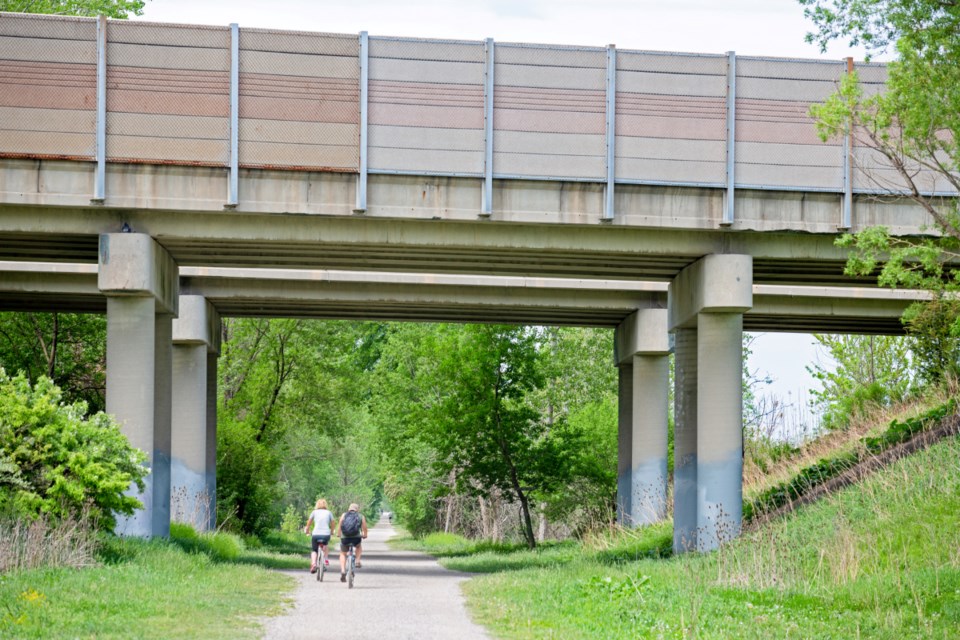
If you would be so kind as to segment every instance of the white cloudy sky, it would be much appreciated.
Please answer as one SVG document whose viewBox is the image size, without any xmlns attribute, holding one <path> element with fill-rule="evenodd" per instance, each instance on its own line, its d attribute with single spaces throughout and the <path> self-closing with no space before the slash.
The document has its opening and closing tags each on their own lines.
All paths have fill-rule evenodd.
<svg viewBox="0 0 960 640">
<path fill-rule="evenodd" d="M 342 33 L 355 33 L 365 29 L 370 35 L 465 39 L 479 40 L 487 37 L 506 42 L 527 42 L 603 46 L 611 44 L 628 49 L 721 53 L 732 50 L 742 55 L 766 55 L 790 57 L 822 57 L 817 47 L 803 41 L 809 27 L 796 0 L 411 0 L 275 0 L 268 2 L 248 0 L 148 0 L 142 20 L 225 25 L 236 21 L 242 26 Z M 830 57 L 861 56 L 839 45 L 825 54 Z"/>
<path fill-rule="evenodd" d="M 525 42 L 601 46 L 612 44 L 624 49 L 720 53 L 734 50 L 739 55 L 840 59 L 850 55 L 860 59 L 864 54 L 839 43 L 824 54 L 803 39 L 811 27 L 796 0 L 459 0 L 274 0 L 268 3 L 251 0 L 148 0 L 142 20 L 162 22 L 227 25 L 236 21 L 240 26 L 340 33 L 367 31 L 372 35 L 481 40 L 489 36 L 500 42 Z M 765 334 L 755 340 L 749 367 L 776 380 L 764 391 L 802 408 L 814 382 L 804 369 L 825 356 L 814 347 L 811 335 Z"/>
</svg>

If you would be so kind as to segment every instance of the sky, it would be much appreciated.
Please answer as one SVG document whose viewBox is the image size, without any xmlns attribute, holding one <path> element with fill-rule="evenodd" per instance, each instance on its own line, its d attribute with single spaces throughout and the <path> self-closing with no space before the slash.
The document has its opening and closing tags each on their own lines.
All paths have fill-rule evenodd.
<svg viewBox="0 0 960 640">
<path fill-rule="evenodd" d="M 141 20 L 226 26 L 236 21 L 240 26 L 340 33 L 368 31 L 370 35 L 479 40 L 489 37 L 499 41 L 601 46 L 613 44 L 622 49 L 719 53 L 734 51 L 740 55 L 815 58 L 862 57 L 862 53 L 839 45 L 821 55 L 817 46 L 803 42 L 810 25 L 803 17 L 803 8 L 794 0 L 477 0 L 466 1 L 414 0 L 274 0 L 270 2 L 195 0 L 148 0 Z"/>
<path fill-rule="evenodd" d="M 148 0 L 141 20 L 225 26 L 235 22 L 244 27 L 340 33 L 367 31 L 370 35 L 477 40 L 493 37 L 496 41 L 599 46 L 614 44 L 620 49 L 714 53 L 734 51 L 739 55 L 829 59 L 863 58 L 863 51 L 849 48 L 841 41 L 822 54 L 817 46 L 805 42 L 805 34 L 812 29 L 797 0 L 504 0 L 441 1 L 437 0 L 273 0 L 267 3 L 250 0 Z M 757 392 L 785 403 L 788 422 L 813 423 L 805 407 L 810 397 L 809 389 L 817 384 L 805 369 L 819 362 L 829 367 L 829 357 L 817 348 L 810 334 L 756 334 L 747 367 L 760 378 L 770 378 L 772 383 L 759 385 Z"/>
</svg>

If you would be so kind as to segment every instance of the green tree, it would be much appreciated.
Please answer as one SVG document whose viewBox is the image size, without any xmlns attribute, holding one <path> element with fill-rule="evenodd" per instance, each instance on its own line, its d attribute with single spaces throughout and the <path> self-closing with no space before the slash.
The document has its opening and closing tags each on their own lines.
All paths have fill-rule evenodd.
<svg viewBox="0 0 960 640">
<path fill-rule="evenodd" d="M 86 407 L 82 402 L 63 404 L 60 390 L 47 377 L 41 377 L 32 386 L 23 374 L 11 377 L 0 367 L 0 508 L 11 509 L 18 514 L 48 514 L 61 518 L 75 516 L 87 508 L 105 530 L 114 529 L 116 514 L 131 514 L 143 505 L 137 499 L 124 494 L 134 484 L 144 490 L 143 479 L 147 472 L 144 453 L 131 447 L 111 417 L 100 412 L 86 418 Z"/>
<path fill-rule="evenodd" d="M 872 408 L 889 405 L 902 400 L 908 395 L 915 376 L 909 341 L 901 336 L 870 336 L 814 334 L 816 340 L 826 351 L 837 366 L 831 367 L 818 364 L 808 367 L 808 371 L 820 382 L 822 389 L 811 390 L 812 404 L 822 411 L 824 428 L 834 430 L 848 427 L 851 419 Z"/>
<path fill-rule="evenodd" d="M 65 313 L 24 313 L 2 312 L 0 316 L 0 366 L 11 372 L 23 371 L 30 383 L 36 383 L 42 375 L 50 378 L 62 391 L 64 401 L 70 403 L 84 401 L 92 412 L 105 410 L 105 368 L 106 318 L 101 315 Z"/>
<path fill-rule="evenodd" d="M 117 19 L 127 19 L 131 14 L 138 16 L 142 15 L 146 0 L 0 0 L 0 11 L 17 13 L 48 14 L 76 16 L 95 16 L 102 15 Z"/>
<path fill-rule="evenodd" d="M 878 276 L 881 286 L 921 288 L 931 292 L 932 303 L 915 303 L 903 318 L 909 332 L 915 334 L 939 368 L 928 367 L 922 374 L 931 382 L 957 372 L 960 354 L 956 337 L 960 334 L 956 294 L 960 286 L 960 272 L 954 266 L 960 257 L 960 222 L 957 199 L 933 196 L 928 178 L 934 175 L 943 187 L 960 191 L 960 36 L 960 3 L 937 0 L 799 0 L 817 29 L 807 39 L 824 47 L 835 38 L 847 38 L 852 45 L 864 45 L 871 54 L 893 48 L 897 58 L 889 64 L 885 92 L 866 94 L 855 73 L 844 78 L 837 93 L 811 110 L 823 138 L 854 135 L 860 145 L 873 148 L 898 175 L 902 185 L 888 189 L 893 196 L 907 198 L 927 212 L 933 233 L 924 237 L 895 237 L 884 227 L 874 227 L 840 238 L 839 244 L 853 249 L 846 271 L 851 275 Z"/>
<path fill-rule="evenodd" d="M 218 514 L 227 519 L 235 517 L 241 530 L 253 532 L 275 527 L 288 505 L 304 512 L 320 495 L 331 501 L 331 508 L 339 508 L 356 501 L 368 510 L 377 510 L 382 481 L 375 457 L 373 431 L 362 398 L 365 391 L 365 375 L 356 371 L 356 345 L 369 328 L 355 323 L 291 320 L 231 319 L 224 321 L 222 353 L 219 368 L 221 397 L 218 412 Z"/>
</svg>

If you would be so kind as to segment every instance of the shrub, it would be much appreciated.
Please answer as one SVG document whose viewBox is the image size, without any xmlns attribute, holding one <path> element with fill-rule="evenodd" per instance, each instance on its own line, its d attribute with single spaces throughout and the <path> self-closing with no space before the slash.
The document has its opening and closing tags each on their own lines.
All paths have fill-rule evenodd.
<svg viewBox="0 0 960 640">
<path fill-rule="evenodd" d="M 191 553 L 202 553 L 214 560 L 221 561 L 233 561 L 238 559 L 246 547 L 240 536 L 229 533 L 217 533 L 211 532 L 198 534 L 190 525 L 183 523 L 171 523 L 170 532 L 170 541 Z"/>
<path fill-rule="evenodd" d="M 143 505 L 136 498 L 125 494 L 132 484 L 143 490 L 143 479 L 148 471 L 143 465 L 147 457 L 143 452 L 132 447 L 110 416 L 100 413 L 87 417 L 85 403 L 61 404 L 61 391 L 47 378 L 40 378 L 32 388 L 23 374 L 11 378 L 0 366 L 0 508 L 29 516 L 49 515 L 59 519 L 78 517 L 85 510 L 103 529 L 112 530 L 115 524 L 115 514 L 131 514 Z"/>
<path fill-rule="evenodd" d="M 205 533 L 200 536 L 200 540 L 203 551 L 213 559 L 220 561 L 234 561 L 238 559 L 245 549 L 243 541 L 238 535 L 229 533 Z"/>
</svg>

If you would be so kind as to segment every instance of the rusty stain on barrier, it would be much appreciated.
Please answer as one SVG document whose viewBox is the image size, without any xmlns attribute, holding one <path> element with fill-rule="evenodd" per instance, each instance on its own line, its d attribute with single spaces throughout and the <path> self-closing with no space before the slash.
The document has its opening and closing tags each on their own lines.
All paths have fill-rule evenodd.
<svg viewBox="0 0 960 640">
<path fill-rule="evenodd" d="M 0 152 L 0 158 L 8 159 L 47 160 L 57 160 L 84 161 L 95 162 L 96 158 L 92 155 L 71 155 L 49 154 L 23 153 L 11 152 Z"/>
<path fill-rule="evenodd" d="M 253 164 L 240 163 L 240 168 L 245 169 L 277 170 L 284 171 L 316 172 L 337 173 L 348 173 L 357 174 L 358 170 L 354 167 L 335 167 L 313 166 L 291 165 Z"/>
<path fill-rule="evenodd" d="M 124 164 L 170 166 L 182 166 L 216 168 L 228 168 L 228 164 L 202 161 L 171 160 L 117 157 L 107 158 L 109 164 Z M 252 164 L 241 163 L 239 168 L 246 169 L 275 170 L 282 171 L 337 173 L 357 173 L 357 169 L 350 167 L 338 167 L 294 165 Z M 95 156 L 46 154 L 7 152 L 0 152 L 1 159 L 52 160 L 85 161 L 96 162 Z"/>
</svg>

